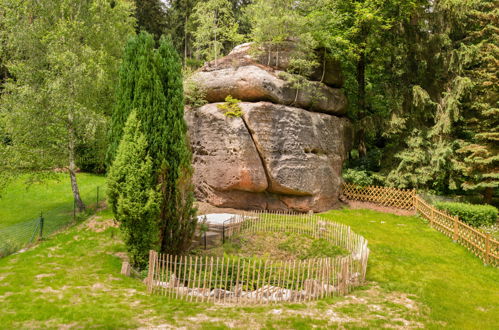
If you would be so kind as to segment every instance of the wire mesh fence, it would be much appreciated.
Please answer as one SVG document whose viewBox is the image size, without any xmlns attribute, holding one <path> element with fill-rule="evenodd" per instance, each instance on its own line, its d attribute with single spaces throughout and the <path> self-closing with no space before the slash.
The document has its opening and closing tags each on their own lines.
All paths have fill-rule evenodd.
<svg viewBox="0 0 499 330">
<path fill-rule="evenodd" d="M 44 212 L 34 219 L 16 223 L 6 227 L 0 228 L 0 258 L 16 252 L 34 243 L 78 222 L 84 216 L 97 212 L 105 198 L 105 192 L 101 187 L 97 187 L 93 194 L 87 195 L 87 209 L 83 212 L 78 212 L 74 201 L 69 203 L 65 203 Z"/>
</svg>

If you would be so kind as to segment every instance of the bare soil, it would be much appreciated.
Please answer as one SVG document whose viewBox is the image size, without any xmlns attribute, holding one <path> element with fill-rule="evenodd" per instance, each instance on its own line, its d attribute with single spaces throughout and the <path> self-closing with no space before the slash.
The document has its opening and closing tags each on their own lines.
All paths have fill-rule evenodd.
<svg viewBox="0 0 499 330">
<path fill-rule="evenodd" d="M 350 209 L 367 209 L 385 213 L 388 213 L 403 216 L 412 216 L 416 214 L 414 210 L 407 210 L 393 207 L 389 207 L 380 205 L 374 203 L 348 200 L 344 200 L 345 205 Z"/>
</svg>

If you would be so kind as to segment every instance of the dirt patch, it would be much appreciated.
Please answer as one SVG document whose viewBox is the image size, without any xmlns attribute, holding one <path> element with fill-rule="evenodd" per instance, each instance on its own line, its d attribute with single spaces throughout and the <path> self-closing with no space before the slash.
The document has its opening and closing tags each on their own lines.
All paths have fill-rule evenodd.
<svg viewBox="0 0 499 330">
<path fill-rule="evenodd" d="M 41 279 L 43 278 L 55 276 L 55 274 L 38 274 L 40 275 L 36 275 L 35 278 L 37 279 Z"/>
<path fill-rule="evenodd" d="M 113 219 L 102 219 L 102 217 L 98 216 L 93 216 L 86 222 L 87 228 L 95 232 L 102 232 L 111 227 L 117 228 L 120 225 Z"/>
<path fill-rule="evenodd" d="M 0 301 L 2 301 L 9 297 L 10 296 L 11 296 L 15 294 L 12 292 L 6 292 L 2 295 L 0 295 Z"/>
<path fill-rule="evenodd" d="M 209 307 L 202 313 L 185 318 L 175 318 L 174 324 L 179 327 L 194 328 L 200 328 L 202 324 L 224 325 L 230 328 L 240 328 L 259 329 L 265 327 L 261 320 L 265 320 L 266 324 L 276 324 L 285 320 L 310 319 L 310 328 L 315 327 L 314 322 L 319 323 L 321 328 L 379 328 L 414 329 L 425 327 L 420 321 L 426 317 L 424 313 L 425 307 L 415 300 L 416 296 L 398 292 L 388 292 L 374 283 L 369 283 L 367 290 L 359 290 L 332 303 L 326 301 L 308 302 L 301 308 L 289 308 L 285 305 L 269 308 L 265 313 L 259 308 L 253 311 L 251 306 L 237 311 L 237 316 L 233 314 L 233 306 L 218 305 Z M 168 328 L 172 326 L 162 322 L 159 328 Z M 219 315 L 232 315 L 223 318 Z M 148 323 L 152 327 L 156 327 L 152 324 Z"/>
<path fill-rule="evenodd" d="M 92 291 L 102 291 L 106 292 L 110 291 L 109 287 L 101 283 L 96 283 L 91 286 Z"/>
<path fill-rule="evenodd" d="M 346 206 L 351 209 L 366 209 L 378 211 L 380 212 L 393 214 L 403 216 L 412 216 L 416 214 L 414 210 L 408 210 L 391 207 L 384 206 L 373 203 L 367 202 L 347 200 L 343 200 Z"/>
<path fill-rule="evenodd" d="M 198 215 L 208 214 L 217 213 L 230 213 L 239 214 L 243 212 L 243 210 L 228 208 L 220 208 L 209 204 L 204 202 L 196 202 L 195 205 L 197 207 L 198 211 Z"/>
<path fill-rule="evenodd" d="M 61 292 L 61 291 L 53 289 L 54 288 L 50 287 L 51 286 L 45 288 L 34 290 L 35 292 L 48 293 L 53 293 L 60 294 Z"/>
</svg>

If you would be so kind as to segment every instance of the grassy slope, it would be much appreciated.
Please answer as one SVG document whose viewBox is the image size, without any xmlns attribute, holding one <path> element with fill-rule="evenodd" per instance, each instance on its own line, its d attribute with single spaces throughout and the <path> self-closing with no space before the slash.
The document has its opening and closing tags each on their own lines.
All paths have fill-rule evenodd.
<svg viewBox="0 0 499 330">
<path fill-rule="evenodd" d="M 65 221 L 72 210 L 73 204 L 73 199 L 68 174 L 57 174 L 58 179 L 52 179 L 40 184 L 32 184 L 28 189 L 21 178 L 8 186 L 5 192 L 0 199 L 0 228 L 4 228 L 13 224 L 37 218 L 43 212 L 47 221 L 54 222 Z M 83 199 L 86 203 L 95 204 L 97 186 L 100 186 L 102 196 L 104 195 L 105 183 L 105 177 L 82 173 L 77 177 L 81 194 Z"/>
<path fill-rule="evenodd" d="M 372 252 L 369 262 L 368 279 L 379 283 L 383 288 L 415 294 L 429 309 L 429 317 L 436 321 L 442 321 L 454 328 L 499 328 L 499 269 L 484 266 L 482 262 L 463 247 L 454 243 L 442 234 L 431 228 L 420 219 L 415 217 L 403 217 L 364 210 L 344 210 L 330 212 L 325 216 L 329 219 L 350 225 L 353 230 L 367 238 Z"/>
<path fill-rule="evenodd" d="M 233 326 L 243 328 L 284 328 L 333 327 L 340 324 L 349 328 L 377 328 L 388 325 L 405 327 L 419 325 L 438 329 L 445 325 L 450 328 L 491 329 L 499 327 L 499 270 L 483 266 L 480 261 L 442 235 L 429 228 L 419 218 L 394 216 L 370 211 L 344 210 L 328 212 L 327 218 L 352 225 L 353 229 L 367 237 L 372 251 L 368 275 L 370 283 L 347 298 L 337 298 L 304 304 L 236 308 L 169 300 L 162 297 L 146 295 L 144 287 L 139 281 L 119 276 L 120 260 L 117 255 L 124 250 L 116 227 L 100 232 L 90 230 L 87 222 L 63 233 L 22 254 L 10 256 L 0 260 L 0 328 L 76 326 L 110 328 L 168 325 L 207 328 Z M 102 214 L 101 220 L 109 218 L 111 214 Z M 411 300 L 418 307 L 412 309 Z"/>
</svg>

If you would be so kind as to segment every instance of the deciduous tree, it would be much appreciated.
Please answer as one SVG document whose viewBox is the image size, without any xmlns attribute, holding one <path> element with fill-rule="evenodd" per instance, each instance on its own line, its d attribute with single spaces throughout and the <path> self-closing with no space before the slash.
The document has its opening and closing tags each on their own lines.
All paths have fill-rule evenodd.
<svg viewBox="0 0 499 330">
<path fill-rule="evenodd" d="M 81 1 L 58 0 L 50 1 L 7 1 L 1 0 L 0 11 L 4 12 L 3 53 L 7 58 L 6 66 L 11 76 L 4 85 L 0 111 L 9 140 L 8 144 L 0 144 L 0 156 L 5 170 L 35 173 L 56 168 L 66 168 L 69 172 L 74 198 L 78 209 L 82 210 L 86 207 L 80 197 L 76 176 L 76 148 L 81 138 L 92 134 L 97 126 L 107 119 L 114 97 L 114 85 L 124 44 L 133 31 L 132 5 L 126 0 L 107 1 L 103 0 Z"/>
</svg>

